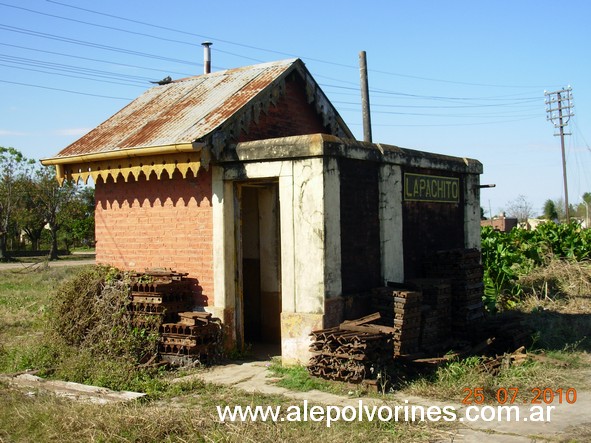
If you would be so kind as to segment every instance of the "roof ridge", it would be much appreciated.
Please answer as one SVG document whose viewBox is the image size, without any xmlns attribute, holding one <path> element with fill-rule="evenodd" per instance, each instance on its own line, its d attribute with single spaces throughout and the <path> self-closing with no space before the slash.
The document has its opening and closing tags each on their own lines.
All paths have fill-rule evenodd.
<svg viewBox="0 0 591 443">
<path fill-rule="evenodd" d="M 171 83 L 177 83 L 205 78 L 205 76 L 209 77 L 216 76 L 231 75 L 237 72 L 246 71 L 256 69 L 263 69 L 271 67 L 283 66 L 287 66 L 295 63 L 302 60 L 299 58 L 292 58 L 290 59 L 286 59 L 275 61 L 270 62 L 266 62 L 245 66 L 230 68 L 223 70 L 213 72 L 206 74 L 200 74 L 192 76 L 180 78 L 172 81 Z"/>
</svg>

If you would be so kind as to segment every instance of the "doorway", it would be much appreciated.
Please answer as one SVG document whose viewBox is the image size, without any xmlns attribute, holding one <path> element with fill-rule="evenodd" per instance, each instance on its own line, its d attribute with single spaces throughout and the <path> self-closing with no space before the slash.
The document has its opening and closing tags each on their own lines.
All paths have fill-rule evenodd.
<svg viewBox="0 0 591 443">
<path fill-rule="evenodd" d="M 237 324 L 237 335 L 240 343 L 252 345 L 254 350 L 261 347 L 272 349 L 272 354 L 280 353 L 281 333 L 281 287 L 279 201 L 278 181 L 257 181 L 236 184 L 237 234 L 238 277 Z"/>
</svg>

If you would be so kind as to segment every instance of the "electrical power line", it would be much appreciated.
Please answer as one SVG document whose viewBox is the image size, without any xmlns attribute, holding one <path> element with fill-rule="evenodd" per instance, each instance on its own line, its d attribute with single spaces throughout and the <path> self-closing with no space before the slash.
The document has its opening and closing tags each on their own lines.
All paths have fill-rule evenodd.
<svg viewBox="0 0 591 443">
<path fill-rule="evenodd" d="M 56 35 L 54 34 L 44 33 L 23 28 L 0 24 L 0 29 L 4 29 L 10 31 L 34 36 L 42 38 L 46 38 L 65 42 L 78 45 L 94 47 L 100 49 L 162 60 L 185 64 L 192 64 L 192 61 L 182 60 L 150 54 L 142 52 L 105 45 L 95 43 Z M 372 93 L 391 95 L 395 95 L 401 97 L 407 97 L 436 100 L 451 100 L 455 101 L 460 100 L 464 101 L 469 100 L 506 100 L 506 98 L 498 96 L 486 97 L 456 97 L 414 94 L 378 89 L 371 89 Z M 324 86 L 356 91 L 357 88 L 338 85 L 329 85 Z M 527 97 L 518 98 L 516 97 L 512 100 L 517 100 L 528 101 L 535 98 Z"/>
<path fill-rule="evenodd" d="M 40 32 L 18 27 L 16 27 L 0 23 L 0 29 L 12 32 L 68 43 L 110 51 L 143 57 L 182 64 L 189 65 L 194 65 L 195 61 L 190 61 L 161 56 L 156 54 L 145 53 L 138 51 L 119 48 L 111 46 L 61 36 L 53 34 Z"/>
<path fill-rule="evenodd" d="M 124 67 L 128 67 L 145 70 L 179 75 L 187 77 L 188 76 L 194 75 L 194 73 L 181 72 L 161 69 L 157 68 L 123 63 L 100 59 L 69 54 L 60 52 L 45 50 L 18 45 L 16 45 L 0 42 L 0 45 L 10 47 L 48 54 L 55 55 L 82 60 L 91 61 Z"/>
<path fill-rule="evenodd" d="M 384 109 L 409 108 L 438 109 L 473 108 L 507 108 L 532 109 L 527 104 L 538 100 L 538 97 L 518 97 L 526 93 L 487 96 L 489 97 L 470 97 L 414 94 L 375 88 L 370 91 L 377 96 L 394 97 L 398 100 L 426 100 L 450 102 L 451 106 L 433 105 L 415 105 L 380 103 L 371 106 Z M 21 64 L 30 68 L 10 66 L 14 68 L 25 69 L 55 75 L 61 75 L 96 81 L 107 81 L 102 79 L 110 77 L 126 81 L 136 81 L 132 77 L 106 71 L 82 72 L 83 69 L 72 65 L 50 65 L 42 61 L 38 62 L 13 59 L 11 63 Z M 113 46 L 105 45 L 37 31 L 0 24 L 0 29 L 85 46 L 127 54 L 191 65 L 196 65 L 194 61 L 174 59 Z M 53 0 L 46 0 L 51 3 L 66 7 L 145 26 L 200 38 L 213 39 L 220 42 L 256 50 L 293 57 L 293 54 L 230 41 L 145 22 L 76 6 Z M 113 30 L 174 43 L 195 46 L 199 46 L 192 42 L 95 23 L 89 21 L 53 14 L 0 2 L 0 6 L 10 7 L 32 13 L 100 28 Z M 375 113 L 414 116 L 497 118 L 495 114 L 435 114 L 411 112 L 402 112 L 383 110 L 374 110 Z M 375 70 L 369 70 L 380 74 L 391 75 L 430 81 L 479 86 L 516 88 L 521 86 L 511 85 L 495 85 L 454 81 Z M 175 74 L 175 72 L 167 71 L 91 58 L 0 43 L 2 45 L 93 61 Z M 350 95 L 358 95 L 358 88 L 355 83 L 336 78 L 318 75 L 332 81 L 354 85 L 350 87 L 332 84 L 323 84 L 322 87 L 354 91 Z M 356 66 L 308 58 L 307 59 L 342 67 L 359 69 Z M 39 67 L 64 72 L 83 73 L 86 77 L 43 71 Z M 261 60 L 240 54 L 236 54 L 218 49 L 219 52 L 261 62 Z M 538 117 L 531 115 L 515 114 L 516 120 L 509 121 L 518 121 Z M 501 123 L 493 122 L 465 123 L 460 125 Z M 48 89 L 58 89 L 34 85 L 30 86 Z M 348 94 L 333 90 L 332 94 Z M 87 95 L 109 97 L 102 95 L 81 93 Z M 538 86 L 522 86 L 522 88 L 533 88 Z M 358 110 L 344 109 L 342 110 L 358 112 Z M 451 126 L 449 125 L 425 125 L 429 126 Z M 346 104 L 359 104 L 348 102 L 340 102 Z M 65 90 L 68 92 L 79 93 L 81 92 Z M 408 125 L 390 125 L 394 126 L 410 126 Z M 186 76 L 191 74 L 177 73 Z M 148 80 L 145 76 L 142 80 Z M 507 117 L 505 112 L 502 116 Z"/>
<path fill-rule="evenodd" d="M 85 76 L 66 74 L 55 72 L 46 71 L 41 69 L 29 68 L 22 67 L 18 66 L 14 66 L 9 64 L 0 63 L 0 66 L 4 66 L 9 68 L 23 70 L 31 72 L 37 72 L 51 75 L 55 75 L 70 78 L 74 78 L 112 84 L 135 87 L 141 87 L 141 86 L 134 84 L 120 82 L 102 79 L 103 80 L 99 79 Z"/>
<path fill-rule="evenodd" d="M 17 82 L 5 80 L 0 79 L 0 82 L 10 84 L 31 87 L 62 92 L 65 92 L 80 95 L 112 99 L 113 99 L 130 101 L 134 99 L 124 97 L 110 96 L 105 95 L 88 93 L 52 87 L 27 83 Z"/>
<path fill-rule="evenodd" d="M 46 0 L 47 2 L 59 5 L 65 7 L 132 23 L 138 24 L 149 27 L 208 40 L 212 40 L 232 45 L 264 52 L 290 57 L 298 57 L 315 62 L 357 70 L 359 66 L 346 64 L 289 53 L 236 42 L 215 37 L 186 31 L 165 26 L 158 25 L 113 14 L 106 13 L 91 9 L 85 8 L 54 0 Z M 483 87 L 506 88 L 521 88 L 540 89 L 545 86 L 533 85 L 524 86 L 522 85 L 509 85 L 469 82 L 441 79 L 430 77 L 405 74 L 374 69 L 369 69 L 370 72 L 392 76 L 416 79 L 426 81 Z M 253 60 L 258 60 L 239 54 L 231 54 L 233 55 Z"/>
</svg>

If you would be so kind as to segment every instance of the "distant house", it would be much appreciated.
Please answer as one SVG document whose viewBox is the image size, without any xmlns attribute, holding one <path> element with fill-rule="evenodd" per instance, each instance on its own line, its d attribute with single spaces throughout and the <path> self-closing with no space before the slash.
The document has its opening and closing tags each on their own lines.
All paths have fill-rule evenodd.
<svg viewBox="0 0 591 443">
<path fill-rule="evenodd" d="M 481 226 L 492 226 L 496 230 L 503 232 L 509 232 L 514 228 L 518 226 L 518 218 L 506 217 L 504 212 L 499 215 L 500 216 L 496 216 L 491 219 L 481 220 Z"/>
<path fill-rule="evenodd" d="M 266 341 L 280 344 L 285 361 L 307 361 L 310 331 L 335 325 L 351 313 L 349 299 L 374 287 L 421 276 L 423 256 L 434 249 L 471 248 L 480 246 L 479 178 L 483 166 L 477 161 L 357 141 L 301 61 L 294 59 L 200 75 L 153 87 L 93 130 L 42 164 L 56 166 L 59 180 L 94 180 L 96 188 L 96 262 L 137 270 L 162 266 L 187 273 L 194 281 L 195 302 L 224 320 L 229 342 L 241 346 L 246 342 Z"/>
</svg>

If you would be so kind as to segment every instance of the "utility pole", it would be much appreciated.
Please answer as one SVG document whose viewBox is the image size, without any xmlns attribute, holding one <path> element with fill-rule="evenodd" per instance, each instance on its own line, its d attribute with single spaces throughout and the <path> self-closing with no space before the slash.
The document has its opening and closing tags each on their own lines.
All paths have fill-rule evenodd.
<svg viewBox="0 0 591 443">
<path fill-rule="evenodd" d="M 545 91 L 546 101 L 546 112 L 548 113 L 547 120 L 552 122 L 555 128 L 560 131 L 553 136 L 560 136 L 561 144 L 562 161 L 564 188 L 565 212 L 567 223 L 570 222 L 567 179 L 566 161 L 565 157 L 564 136 L 572 134 L 564 132 L 564 127 L 568 125 L 570 117 L 574 116 L 572 100 L 572 88 L 569 86 L 558 91 L 551 92 Z"/>
</svg>

